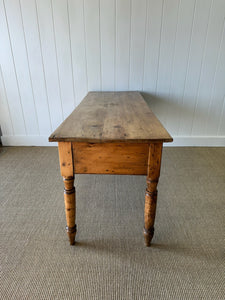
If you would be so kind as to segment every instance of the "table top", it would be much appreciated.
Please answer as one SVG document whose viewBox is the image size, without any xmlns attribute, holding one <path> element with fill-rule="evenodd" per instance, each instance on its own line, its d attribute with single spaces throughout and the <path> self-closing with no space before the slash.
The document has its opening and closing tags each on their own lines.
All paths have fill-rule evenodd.
<svg viewBox="0 0 225 300">
<path fill-rule="evenodd" d="M 50 142 L 66 141 L 83 142 L 95 143 L 114 142 L 138 143 L 159 142 L 173 142 L 172 138 L 153 113 L 139 92 L 89 92 L 85 98 L 61 125 L 53 132 L 49 138 Z"/>
</svg>

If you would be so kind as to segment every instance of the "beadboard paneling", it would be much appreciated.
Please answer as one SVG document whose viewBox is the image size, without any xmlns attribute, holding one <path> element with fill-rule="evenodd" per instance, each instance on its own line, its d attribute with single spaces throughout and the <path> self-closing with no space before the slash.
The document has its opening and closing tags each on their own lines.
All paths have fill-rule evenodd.
<svg viewBox="0 0 225 300">
<path fill-rule="evenodd" d="M 47 137 L 70 113 L 80 102 L 87 92 L 93 90 L 136 90 L 141 91 L 152 109 L 174 137 L 174 145 L 212 145 L 225 146 L 225 0 L 52 0 L 0 0 L 0 124 L 3 135 L 2 140 L 5 145 L 48 145 Z"/>
</svg>

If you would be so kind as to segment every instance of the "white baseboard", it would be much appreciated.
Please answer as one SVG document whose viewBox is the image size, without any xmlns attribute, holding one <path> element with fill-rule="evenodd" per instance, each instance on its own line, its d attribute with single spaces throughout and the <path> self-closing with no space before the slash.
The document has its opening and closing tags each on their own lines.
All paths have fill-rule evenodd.
<svg viewBox="0 0 225 300">
<path fill-rule="evenodd" d="M 176 137 L 175 135 L 173 143 L 165 143 L 164 146 L 179 147 L 185 146 L 186 147 L 192 146 L 205 147 L 225 147 L 225 136 L 216 136 L 218 137 L 210 136 L 206 136 L 182 137 Z M 48 142 L 48 136 L 2 136 L 1 138 L 3 146 L 57 146 L 57 143 L 53 142 Z"/>
<path fill-rule="evenodd" d="M 173 139 L 175 140 L 171 143 L 165 143 L 164 146 L 181 147 L 225 147 L 225 136 L 193 136 L 195 137 L 182 136 L 178 137 L 174 136 Z"/>
<path fill-rule="evenodd" d="M 27 136 L 20 135 L 16 136 L 2 136 L 1 138 L 3 146 L 57 146 L 57 143 L 55 142 L 48 142 L 48 136 Z"/>
</svg>

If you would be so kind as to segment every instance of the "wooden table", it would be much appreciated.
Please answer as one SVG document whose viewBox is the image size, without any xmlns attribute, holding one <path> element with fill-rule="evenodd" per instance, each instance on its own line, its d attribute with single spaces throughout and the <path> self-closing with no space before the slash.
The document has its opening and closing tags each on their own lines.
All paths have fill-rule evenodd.
<svg viewBox="0 0 225 300">
<path fill-rule="evenodd" d="M 74 174 L 113 174 L 136 175 L 147 175 L 147 185 L 145 196 L 144 235 L 146 246 L 150 246 L 151 241 L 154 233 L 154 223 L 156 210 L 157 194 L 157 186 L 160 173 L 161 158 L 163 142 L 172 142 L 172 138 L 149 108 L 139 92 L 90 92 L 79 105 L 71 114 L 52 134 L 49 138 L 49 142 L 58 142 L 59 157 L 61 173 L 64 183 L 64 196 L 67 226 L 66 227 L 71 246 L 75 243 L 76 227 L 75 221 L 76 209 L 74 178 Z"/>
</svg>

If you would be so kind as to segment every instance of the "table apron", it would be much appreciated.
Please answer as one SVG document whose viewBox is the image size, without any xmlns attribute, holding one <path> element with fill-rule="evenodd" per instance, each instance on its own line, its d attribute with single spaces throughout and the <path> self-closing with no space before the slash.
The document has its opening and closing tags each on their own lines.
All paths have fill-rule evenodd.
<svg viewBox="0 0 225 300">
<path fill-rule="evenodd" d="M 73 161 L 74 169 L 74 174 L 110 174 L 133 175 L 146 175 L 147 173 L 148 158 L 149 148 L 149 144 L 144 144 L 140 143 L 136 144 L 122 143 L 92 143 L 76 142 L 72 142 Z"/>
</svg>

